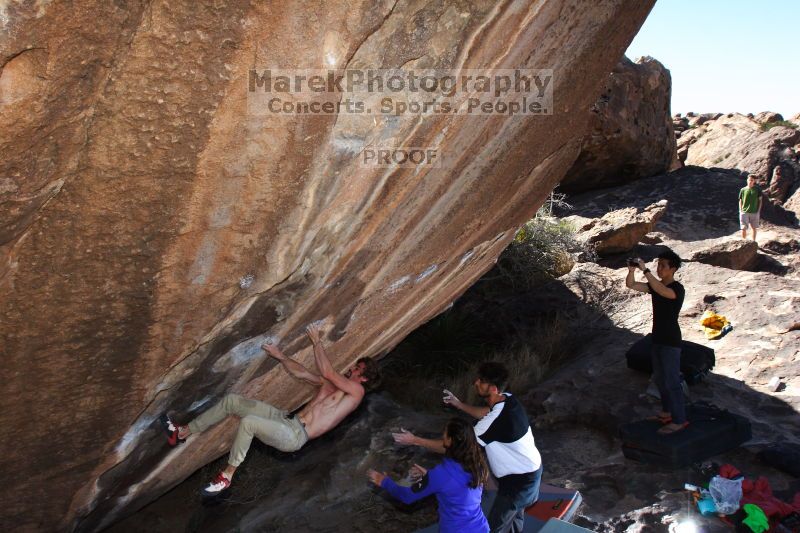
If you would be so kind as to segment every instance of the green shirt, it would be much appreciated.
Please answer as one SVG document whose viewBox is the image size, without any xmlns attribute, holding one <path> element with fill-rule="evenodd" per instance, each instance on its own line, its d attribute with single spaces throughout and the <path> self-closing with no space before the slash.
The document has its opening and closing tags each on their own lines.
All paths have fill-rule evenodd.
<svg viewBox="0 0 800 533">
<path fill-rule="evenodd" d="M 747 187 L 742 188 L 739 193 L 739 198 L 741 205 L 741 212 L 746 213 L 759 213 L 759 202 L 762 192 L 758 186 L 754 186 L 753 188 Z"/>
</svg>

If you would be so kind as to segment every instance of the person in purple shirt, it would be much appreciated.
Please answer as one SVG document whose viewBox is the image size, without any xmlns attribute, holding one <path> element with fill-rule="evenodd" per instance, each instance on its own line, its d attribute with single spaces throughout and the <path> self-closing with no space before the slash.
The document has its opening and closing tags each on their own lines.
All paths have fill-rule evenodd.
<svg viewBox="0 0 800 533">
<path fill-rule="evenodd" d="M 419 479 L 411 487 L 399 486 L 385 473 L 369 470 L 367 475 L 372 483 L 384 489 L 395 498 L 407 504 L 435 494 L 438 500 L 439 526 L 440 533 L 485 533 L 489 531 L 488 523 L 481 508 L 482 489 L 488 478 L 488 468 L 472 427 L 468 422 L 458 418 L 453 418 L 447 423 L 443 436 L 443 442 L 445 458 L 440 464 L 428 471 L 415 464 L 411 471 L 412 476 Z"/>
</svg>

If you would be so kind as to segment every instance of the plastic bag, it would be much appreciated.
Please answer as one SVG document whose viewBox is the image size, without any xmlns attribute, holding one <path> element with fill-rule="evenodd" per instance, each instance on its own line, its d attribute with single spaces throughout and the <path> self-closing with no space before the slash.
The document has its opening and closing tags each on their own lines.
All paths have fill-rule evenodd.
<svg viewBox="0 0 800 533">
<path fill-rule="evenodd" d="M 729 479 L 719 476 L 714 476 L 709 483 L 709 491 L 719 514 L 728 515 L 735 513 L 739 509 L 742 496 L 742 478 L 734 480 Z"/>
<path fill-rule="evenodd" d="M 727 318 L 708 309 L 703 314 L 701 318 L 700 323 L 708 339 L 714 339 L 720 337 L 731 329 L 733 327 L 729 328 L 730 324 Z"/>
</svg>

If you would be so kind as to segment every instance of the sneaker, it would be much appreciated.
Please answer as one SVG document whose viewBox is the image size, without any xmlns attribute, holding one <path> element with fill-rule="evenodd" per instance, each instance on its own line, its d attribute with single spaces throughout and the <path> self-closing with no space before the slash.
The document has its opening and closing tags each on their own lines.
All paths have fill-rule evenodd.
<svg viewBox="0 0 800 533">
<path fill-rule="evenodd" d="M 179 426 L 175 424 L 171 420 L 167 414 L 161 416 L 159 420 L 167 435 L 167 441 L 170 447 L 174 447 L 179 444 L 184 443 L 186 439 L 179 438 Z"/>
<path fill-rule="evenodd" d="M 205 487 L 201 490 L 201 494 L 208 497 L 218 495 L 230 487 L 231 481 L 223 472 L 219 472 L 215 478 Z"/>
</svg>

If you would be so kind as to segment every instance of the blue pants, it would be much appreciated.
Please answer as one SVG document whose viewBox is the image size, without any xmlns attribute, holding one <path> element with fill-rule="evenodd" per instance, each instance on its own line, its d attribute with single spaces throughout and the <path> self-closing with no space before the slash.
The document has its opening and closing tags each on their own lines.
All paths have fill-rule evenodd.
<svg viewBox="0 0 800 533">
<path fill-rule="evenodd" d="M 543 467 L 540 467 L 534 474 L 534 479 L 524 487 L 515 487 L 511 488 L 504 486 L 503 479 L 499 479 L 499 485 L 496 498 L 487 518 L 489 523 L 491 533 L 521 533 L 524 525 L 524 510 L 538 500 L 540 486 Z"/>
<path fill-rule="evenodd" d="M 652 343 L 652 352 L 653 379 L 660 393 L 662 406 L 662 411 L 671 413 L 673 423 L 682 425 L 686 420 L 684 398 L 681 382 L 680 364 L 681 348 Z"/>
</svg>

